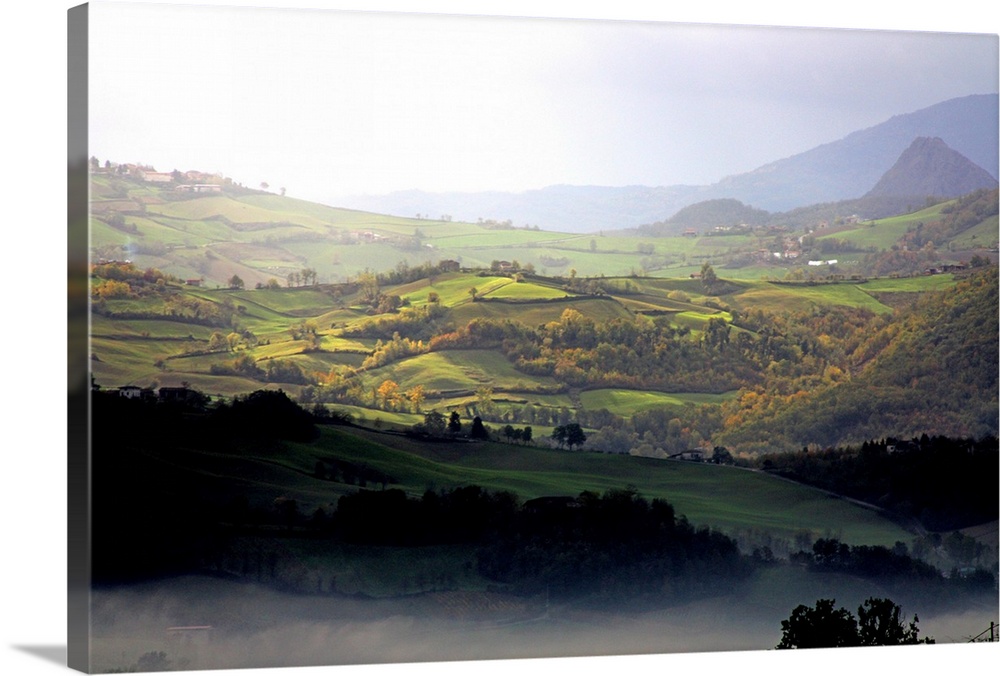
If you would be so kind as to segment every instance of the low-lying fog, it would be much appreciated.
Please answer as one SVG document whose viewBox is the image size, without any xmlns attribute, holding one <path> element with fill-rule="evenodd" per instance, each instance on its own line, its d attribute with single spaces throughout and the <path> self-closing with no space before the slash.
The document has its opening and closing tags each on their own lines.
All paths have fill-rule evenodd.
<svg viewBox="0 0 1000 676">
<path fill-rule="evenodd" d="M 492 595 L 441 593 L 390 601 L 284 594 L 261 586 L 195 576 L 160 582 L 94 591 L 92 599 L 92 671 L 103 672 L 134 667 L 144 654 L 164 651 L 172 669 L 215 669 L 512 658 L 772 649 L 781 637 L 780 623 L 799 602 L 812 606 L 816 598 L 721 597 L 664 608 L 623 613 L 546 604 L 544 599 L 524 601 Z M 996 598 L 987 598 L 958 610 L 925 611 L 909 603 L 902 603 L 907 621 L 917 612 L 921 636 L 932 636 L 940 643 L 961 642 L 987 628 L 996 615 Z M 856 588 L 847 594 L 823 594 L 855 613 L 862 599 Z"/>
</svg>

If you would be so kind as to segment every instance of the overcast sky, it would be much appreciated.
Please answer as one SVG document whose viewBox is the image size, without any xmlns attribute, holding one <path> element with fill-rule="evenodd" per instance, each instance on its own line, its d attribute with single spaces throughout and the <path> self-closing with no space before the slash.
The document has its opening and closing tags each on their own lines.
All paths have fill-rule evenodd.
<svg viewBox="0 0 1000 676">
<path fill-rule="evenodd" d="M 416 188 L 429 191 L 522 190 L 554 184 L 632 185 L 706 184 L 843 137 L 851 132 L 956 96 L 997 92 L 997 35 L 700 25 L 621 20 L 497 18 L 301 10 L 97 2 L 91 5 L 90 151 L 101 160 L 150 163 L 162 171 L 194 169 L 219 172 L 254 188 L 263 181 L 294 196 L 330 202 L 340 195 Z"/>
</svg>

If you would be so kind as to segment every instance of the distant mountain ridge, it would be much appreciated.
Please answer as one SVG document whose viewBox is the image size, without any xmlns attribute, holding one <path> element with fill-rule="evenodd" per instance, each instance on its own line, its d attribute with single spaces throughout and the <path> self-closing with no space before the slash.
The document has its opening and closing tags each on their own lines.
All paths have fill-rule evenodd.
<svg viewBox="0 0 1000 676">
<path fill-rule="evenodd" d="M 838 141 L 822 145 L 803 153 L 765 165 L 749 173 L 726 178 L 709 188 L 710 195 L 733 197 L 767 210 L 782 211 L 811 204 L 857 198 L 867 193 L 893 165 L 917 137 L 937 137 L 996 178 L 998 173 L 998 95 L 970 95 L 946 101 L 912 113 L 895 116 L 883 123 L 851 134 Z"/>
<path fill-rule="evenodd" d="M 918 137 L 864 197 L 913 196 L 931 196 L 947 198 L 957 197 L 980 189 L 997 187 L 998 181 L 983 168 L 973 163 L 960 153 L 952 149 L 940 138 Z"/>
<path fill-rule="evenodd" d="M 338 206 L 405 216 L 421 213 L 433 218 L 443 214 L 474 222 L 479 218 L 511 221 L 515 226 L 536 225 L 544 229 L 581 232 L 630 228 L 670 218 L 682 208 L 706 200 L 735 199 L 759 209 L 770 211 L 785 211 L 814 204 L 860 198 L 871 190 L 917 137 L 941 138 L 946 144 L 997 179 L 998 173 L 998 94 L 958 97 L 917 111 L 895 116 L 876 126 L 854 132 L 841 139 L 765 165 L 748 173 L 730 176 L 708 186 L 681 185 L 653 187 L 553 186 L 521 193 L 429 193 L 421 191 L 406 191 L 373 196 L 360 196 L 337 200 Z"/>
<path fill-rule="evenodd" d="M 951 199 L 985 189 L 996 189 L 999 182 L 985 170 L 952 149 L 939 138 L 919 137 L 904 151 L 893 165 L 865 195 L 859 198 L 814 204 L 784 212 L 770 212 L 752 207 L 732 198 L 719 198 L 707 200 L 684 207 L 668 219 L 640 226 L 637 232 L 656 236 L 679 235 L 686 229 L 705 229 L 742 225 L 778 225 L 796 227 L 806 227 L 818 221 L 831 221 L 849 214 L 864 214 L 865 218 L 876 219 L 907 212 L 926 202 L 928 198 Z"/>
</svg>

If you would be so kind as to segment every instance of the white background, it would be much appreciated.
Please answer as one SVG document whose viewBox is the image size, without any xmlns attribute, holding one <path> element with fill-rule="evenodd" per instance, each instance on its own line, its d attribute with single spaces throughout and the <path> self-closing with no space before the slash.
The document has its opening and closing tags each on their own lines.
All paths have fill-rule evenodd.
<svg viewBox="0 0 1000 676">
<path fill-rule="evenodd" d="M 3 238 L 0 279 L 5 286 L 0 315 L 4 376 L 0 383 L 2 518 L 0 569 L 0 674 L 22 675 L 63 673 L 66 625 L 65 229 L 66 105 L 66 11 L 76 3 L 48 0 L 18 0 L 6 4 L 2 22 L 3 90 L 0 106 L 3 134 L 0 227 L 17 234 Z M 207 4 L 440 12 L 785 25 L 997 33 L 997 9 L 982 0 L 954 0 L 934 3 L 841 1 L 817 7 L 768 0 L 750 3 L 699 1 L 680 7 L 638 0 L 587 2 L 469 0 L 405 2 L 242 1 Z M 603 674 L 628 671 L 636 674 L 740 672 L 779 674 L 841 674 L 850 669 L 858 673 L 941 674 L 1000 664 L 1000 645 L 943 646 L 866 650 L 770 652 L 417 665 L 226 671 L 222 674 L 314 674 L 500 674 L 509 672 Z"/>
</svg>

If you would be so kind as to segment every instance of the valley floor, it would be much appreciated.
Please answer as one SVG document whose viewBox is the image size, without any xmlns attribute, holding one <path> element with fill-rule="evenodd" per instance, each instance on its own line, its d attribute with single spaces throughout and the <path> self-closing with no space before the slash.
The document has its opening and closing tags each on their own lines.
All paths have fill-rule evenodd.
<svg viewBox="0 0 1000 676">
<path fill-rule="evenodd" d="M 213 669 L 547 657 L 643 654 L 772 649 L 781 637 L 780 623 L 800 602 L 811 606 L 817 598 L 836 598 L 838 604 L 852 610 L 870 595 L 888 595 L 875 583 L 837 575 L 813 575 L 802 569 L 784 566 L 761 572 L 747 588 L 710 599 L 625 611 L 546 602 L 545 597 L 526 599 L 495 593 L 442 592 L 379 600 L 343 596 L 286 594 L 261 586 L 208 577 L 190 576 L 142 584 L 99 589 L 93 593 L 93 671 L 105 672 L 130 668 L 145 654 L 163 651 L 171 669 Z M 904 615 L 919 614 L 921 635 L 934 637 L 938 643 L 965 642 L 996 619 L 997 596 L 966 598 L 958 605 L 945 600 L 921 599 L 919 590 L 895 590 L 892 597 L 902 604 Z"/>
</svg>

